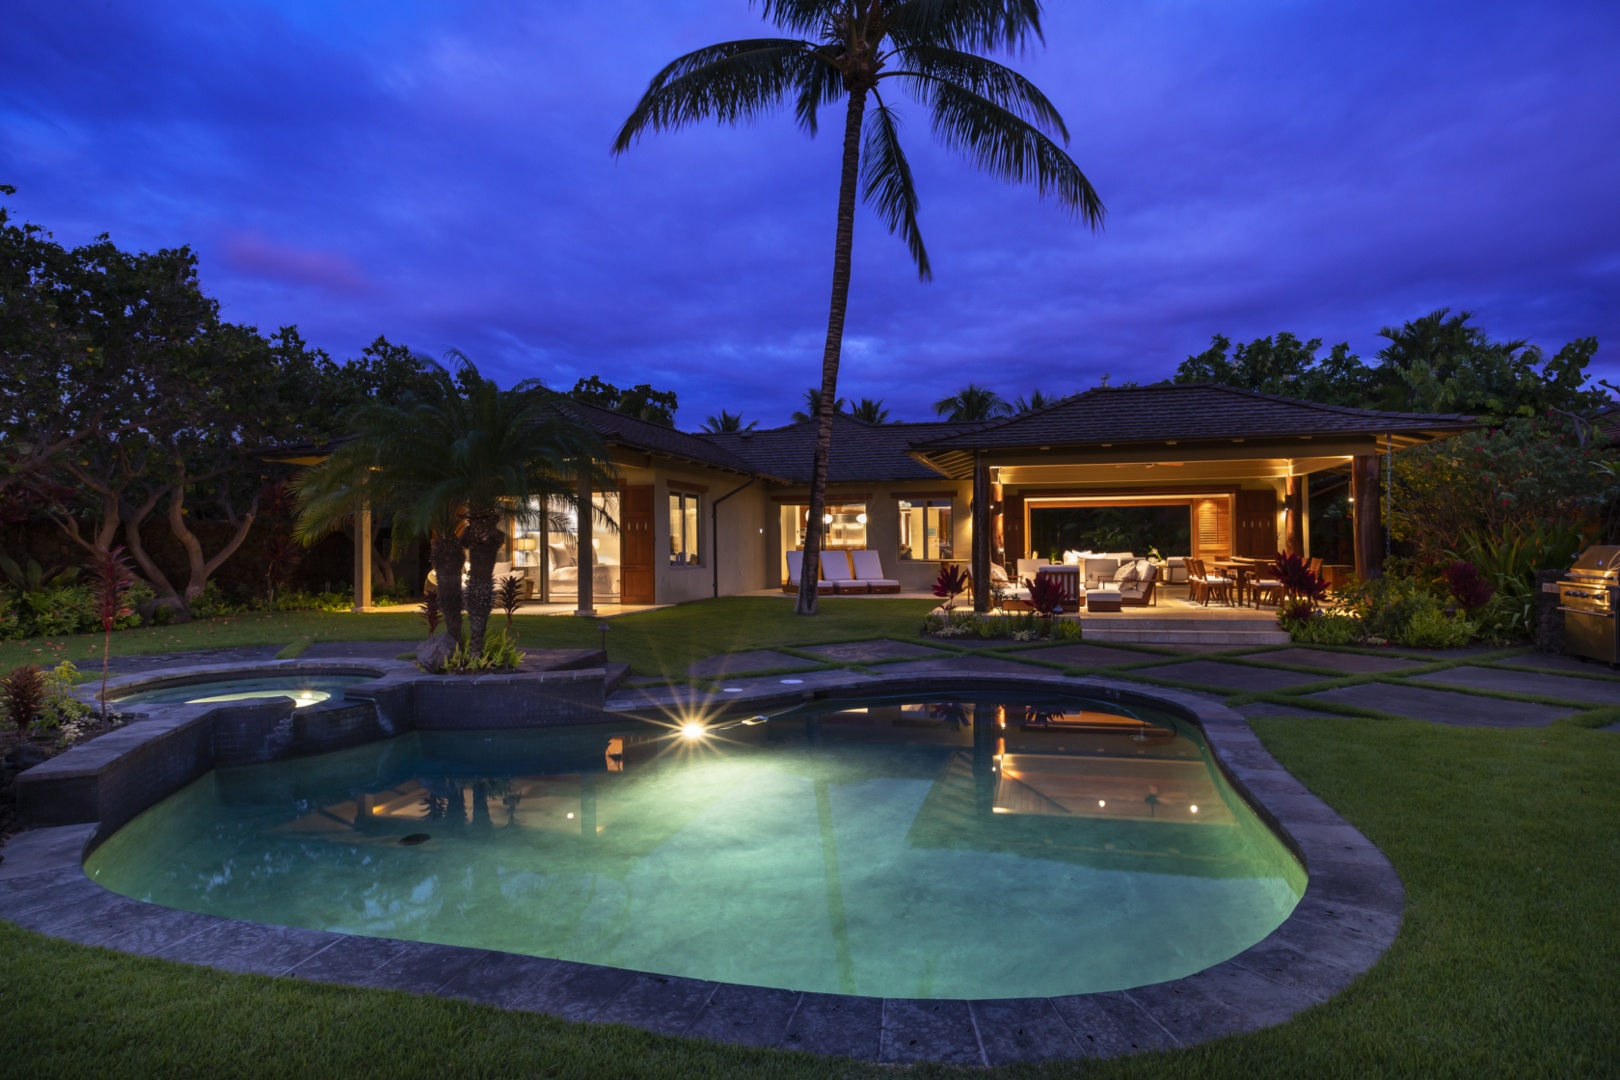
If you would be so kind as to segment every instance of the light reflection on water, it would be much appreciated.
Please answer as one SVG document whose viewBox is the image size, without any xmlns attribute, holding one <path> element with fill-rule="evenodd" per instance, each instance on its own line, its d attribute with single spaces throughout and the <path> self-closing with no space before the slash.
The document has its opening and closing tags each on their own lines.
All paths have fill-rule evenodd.
<svg viewBox="0 0 1620 1080">
<path fill-rule="evenodd" d="M 168 906 L 281 924 L 481 947 L 693 977 L 801 990 L 913 997 L 1019 997 L 1118 989 L 1182 976 L 1235 955 L 1280 924 L 1304 890 L 1303 870 L 1218 776 L 1197 733 L 1158 713 L 1133 716 L 1105 703 L 1046 704 L 1003 694 L 997 698 L 825 704 L 755 723 L 712 723 L 695 739 L 653 722 L 501 733 L 420 733 L 337 754 L 211 774 L 122 829 L 87 864 L 101 885 Z"/>
</svg>

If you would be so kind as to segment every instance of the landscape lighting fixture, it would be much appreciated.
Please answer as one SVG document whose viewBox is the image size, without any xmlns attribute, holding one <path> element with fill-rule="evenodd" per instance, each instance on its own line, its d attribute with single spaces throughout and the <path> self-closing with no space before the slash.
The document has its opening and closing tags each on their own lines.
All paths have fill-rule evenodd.
<svg viewBox="0 0 1620 1080">
<path fill-rule="evenodd" d="M 702 724 L 694 721 L 683 724 L 680 730 L 682 736 L 687 739 L 692 740 L 703 738 L 707 733 L 707 728 Z"/>
</svg>

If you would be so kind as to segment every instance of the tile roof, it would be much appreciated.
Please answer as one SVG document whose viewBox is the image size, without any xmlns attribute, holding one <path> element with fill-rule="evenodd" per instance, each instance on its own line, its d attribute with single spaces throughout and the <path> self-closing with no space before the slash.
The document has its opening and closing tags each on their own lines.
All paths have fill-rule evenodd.
<svg viewBox="0 0 1620 1080">
<path fill-rule="evenodd" d="M 868 424 L 841 414 L 834 417 L 828 483 L 855 483 L 939 479 L 940 473 L 909 455 L 913 443 L 985 428 L 986 423 L 920 422 Z M 743 433 L 704 434 L 699 437 L 750 462 L 757 471 L 797 483 L 809 483 L 817 428 L 813 420 L 776 428 Z"/>
<path fill-rule="evenodd" d="M 704 437 L 638 419 L 632 416 L 559 396 L 559 405 L 597 433 L 605 443 L 684 460 L 746 475 L 763 472 L 770 475 L 771 470 L 758 468 L 726 447 L 715 443 Z"/>
<path fill-rule="evenodd" d="M 1091 389 L 1042 409 L 970 431 L 915 443 L 918 453 L 977 449 L 1088 445 L 1145 441 L 1283 437 L 1322 435 L 1440 434 L 1473 429 L 1478 420 L 1462 414 L 1414 414 L 1341 407 L 1281 397 L 1213 384 Z"/>
</svg>

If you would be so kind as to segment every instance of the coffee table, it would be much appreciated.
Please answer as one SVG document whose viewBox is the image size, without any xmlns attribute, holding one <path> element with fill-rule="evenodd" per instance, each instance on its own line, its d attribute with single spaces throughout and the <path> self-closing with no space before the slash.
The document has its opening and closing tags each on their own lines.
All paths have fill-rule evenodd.
<svg viewBox="0 0 1620 1080">
<path fill-rule="evenodd" d="M 1116 590 L 1108 590 L 1096 589 L 1087 591 L 1085 599 L 1087 610 L 1091 612 L 1120 612 L 1122 608 L 1122 601 L 1121 594 Z"/>
</svg>

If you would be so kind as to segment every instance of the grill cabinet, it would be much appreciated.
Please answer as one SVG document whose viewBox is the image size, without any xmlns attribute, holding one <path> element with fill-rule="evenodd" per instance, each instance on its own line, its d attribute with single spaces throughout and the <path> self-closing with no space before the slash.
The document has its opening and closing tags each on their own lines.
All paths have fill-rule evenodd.
<svg viewBox="0 0 1620 1080">
<path fill-rule="evenodd" d="M 1620 593 L 1620 545 L 1595 545 L 1583 551 L 1564 578 L 1557 583 L 1565 626 L 1566 648 L 1568 652 L 1614 665 L 1620 662 L 1620 636 L 1617 632 L 1617 597 Z"/>
</svg>

